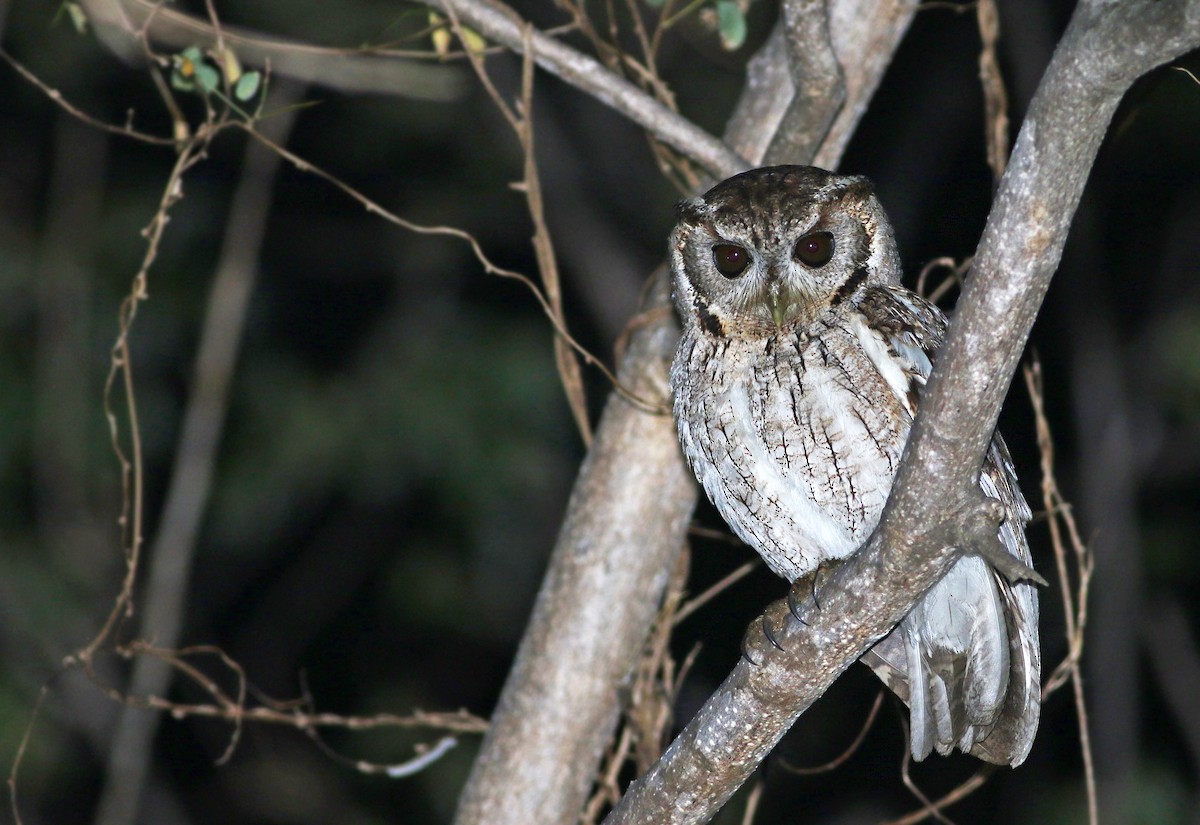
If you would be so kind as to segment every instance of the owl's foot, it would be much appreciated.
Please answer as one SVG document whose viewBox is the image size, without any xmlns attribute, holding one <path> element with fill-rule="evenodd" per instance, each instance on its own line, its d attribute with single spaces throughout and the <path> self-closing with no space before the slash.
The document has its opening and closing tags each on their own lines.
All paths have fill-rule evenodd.
<svg viewBox="0 0 1200 825">
<path fill-rule="evenodd" d="M 964 517 L 961 524 L 968 552 L 982 558 L 1010 583 L 1027 582 L 1048 587 L 1048 582 L 1029 565 L 1011 553 L 998 536 L 997 528 L 1006 515 L 1002 504 L 994 499 L 989 499 Z"/>
<path fill-rule="evenodd" d="M 742 642 L 742 656 L 753 665 L 761 665 L 764 651 L 770 646 L 781 651 L 785 649 L 780 642 L 783 627 L 789 618 L 790 607 L 786 600 L 780 600 L 770 603 L 762 615 L 750 623 Z"/>
<path fill-rule="evenodd" d="M 792 582 L 787 598 L 789 609 L 799 622 L 807 624 L 804 617 L 806 611 L 805 604 L 811 598 L 813 604 L 817 610 L 822 609 L 817 594 L 817 587 L 822 578 L 830 573 L 839 565 L 841 561 L 832 560 L 820 563 L 812 573 L 798 578 Z"/>
</svg>

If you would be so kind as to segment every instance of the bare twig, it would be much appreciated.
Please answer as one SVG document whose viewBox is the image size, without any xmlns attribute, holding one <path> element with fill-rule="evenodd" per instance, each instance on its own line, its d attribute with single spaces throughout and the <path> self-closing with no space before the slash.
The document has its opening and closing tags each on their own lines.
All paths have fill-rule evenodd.
<svg viewBox="0 0 1200 825">
<path fill-rule="evenodd" d="M 943 823 L 948 822 L 941 811 L 973 793 L 985 784 L 996 771 L 996 767 L 992 765 L 985 765 L 971 777 L 949 792 L 936 800 L 930 800 L 912 784 L 907 772 L 909 757 L 906 751 L 905 758 L 905 771 L 904 776 L 906 785 L 924 804 L 922 808 L 898 819 L 888 821 L 885 825 L 914 825 L 932 817 Z"/>
<path fill-rule="evenodd" d="M 1046 510 L 1063 603 L 1068 654 L 1051 675 L 1043 689 L 1043 698 L 1058 689 L 1068 678 L 1071 682 L 1073 698 L 1077 717 L 1089 821 L 1093 825 L 1099 821 L 1096 779 L 1081 668 L 1081 660 L 1087 622 L 1088 595 L 1094 564 L 1090 550 L 1081 539 L 1072 511 L 1059 490 L 1054 467 L 1054 443 L 1045 411 L 1040 361 L 1035 358 L 1024 370 L 1024 377 L 1034 411 L 1041 460 L 1043 503 Z M 1060 523 L 1065 526 L 1075 565 L 1076 592 L 1072 593 L 1072 578 L 1068 568 L 1067 553 Z"/>
<path fill-rule="evenodd" d="M 760 777 L 754 784 L 748 794 L 745 807 L 742 818 L 742 825 L 752 825 L 754 819 L 757 813 L 758 807 L 763 793 L 765 789 L 765 782 Z"/>
<path fill-rule="evenodd" d="M 107 123 L 91 116 L 76 107 L 64 98 L 61 92 L 45 83 L 4 50 L 0 48 L 0 58 L 6 62 L 26 80 L 45 94 L 49 99 L 68 113 L 87 124 L 104 131 L 154 145 L 173 146 L 178 142 L 175 138 L 157 136 L 134 129 L 130 122 L 123 126 Z"/>
<path fill-rule="evenodd" d="M 124 502 L 120 522 L 126 559 L 126 573 L 121 589 L 101 630 L 74 658 L 92 675 L 92 660 L 97 650 L 111 638 L 120 622 L 132 615 L 132 600 L 143 539 L 143 468 L 129 337 L 139 304 L 148 297 L 147 284 L 149 270 L 156 258 L 170 210 L 182 197 L 182 180 L 185 172 L 204 158 L 208 143 L 214 133 L 206 129 L 182 148 L 169 175 L 155 215 L 143 233 L 147 239 L 147 248 L 140 267 L 133 279 L 130 292 L 122 303 L 119 311 L 117 339 L 112 348 L 111 364 L 104 390 L 104 408 L 109 427 L 111 444 L 121 468 Z M 121 443 L 121 426 L 112 401 L 119 378 L 124 399 L 130 443 L 129 454 Z"/>
<path fill-rule="evenodd" d="M 521 146 L 524 160 L 523 179 L 519 188 L 523 192 L 534 228 L 533 245 L 547 304 L 555 322 L 556 329 L 566 329 L 558 267 L 551 237 L 545 221 L 544 203 L 534 149 L 533 104 L 533 51 L 531 43 L 532 27 L 526 26 L 520 100 L 515 109 L 507 104 L 492 82 L 480 57 L 467 47 L 466 52 L 474 70 L 495 104 L 515 131 Z M 592 435 L 581 371 L 569 337 L 555 335 L 554 342 L 556 365 L 572 413 L 585 445 L 590 445 Z M 449 14 L 453 28 L 465 47 L 465 37 L 456 14 L 451 7 Z"/>
<path fill-rule="evenodd" d="M 833 759 L 823 764 L 810 768 L 806 768 L 794 766 L 781 759 L 779 760 L 780 764 L 786 771 L 803 776 L 817 775 L 835 770 L 851 757 L 859 748 L 872 727 L 882 705 L 886 691 L 880 690 L 859 732 L 851 743 L 843 752 Z"/>
<path fill-rule="evenodd" d="M 961 263 L 950 257 L 941 257 L 928 261 L 919 273 L 915 289 L 920 294 L 926 297 L 933 303 L 937 303 L 952 289 L 956 287 L 961 288 L 964 282 L 965 277 L 970 268 L 973 259 L 969 257 L 965 258 Z M 930 273 L 939 268 L 948 270 L 948 276 L 942 279 L 932 290 L 928 290 L 927 279 Z"/>
<path fill-rule="evenodd" d="M 930 817 L 943 825 L 955 825 L 942 812 L 943 805 L 941 800 L 934 802 L 917 786 L 911 775 L 912 756 L 910 750 L 906 748 L 903 753 L 901 768 L 901 774 L 902 782 L 909 791 L 921 804 L 922 808 L 913 814 L 920 821 Z M 905 739 L 908 739 L 907 722 L 905 722 Z"/>
<path fill-rule="evenodd" d="M 273 150 L 299 170 L 320 178 L 361 204 L 367 211 L 380 217 L 386 221 L 416 234 L 453 237 L 466 242 L 486 273 L 514 280 L 528 288 L 557 333 L 583 358 L 585 363 L 598 369 L 611 383 L 615 392 L 642 411 L 661 416 L 669 415 L 669 405 L 664 402 L 656 402 L 634 391 L 618 379 L 617 375 L 573 337 L 563 324 L 541 289 L 527 275 L 495 265 L 472 234 L 456 227 L 422 225 L 407 220 L 397 215 L 334 175 L 312 164 L 266 137 L 249 124 L 233 123 L 231 125 L 245 129 L 250 135 Z"/>
<path fill-rule="evenodd" d="M 683 604 L 674 616 L 674 623 L 678 624 L 702 607 L 722 592 L 751 573 L 762 565 L 761 560 L 755 559 L 744 563 L 723 577 L 704 591 Z"/>
<path fill-rule="evenodd" d="M 996 55 L 996 45 L 999 35 L 999 17 L 994 0 L 977 0 L 976 7 L 978 26 L 982 42 L 979 58 L 979 68 L 985 103 L 985 133 L 988 164 L 992 171 L 994 181 L 998 183 L 1008 162 L 1009 138 L 1008 98 Z"/>
</svg>

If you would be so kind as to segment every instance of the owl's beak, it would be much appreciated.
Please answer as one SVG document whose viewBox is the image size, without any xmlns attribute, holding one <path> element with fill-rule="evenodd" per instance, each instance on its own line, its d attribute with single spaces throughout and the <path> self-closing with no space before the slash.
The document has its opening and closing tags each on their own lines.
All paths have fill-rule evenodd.
<svg viewBox="0 0 1200 825">
<path fill-rule="evenodd" d="M 771 312 L 771 316 L 777 330 L 781 328 L 783 320 L 784 311 L 788 302 L 787 298 L 783 294 L 783 288 L 781 282 L 777 279 L 770 282 L 768 289 L 768 302 Z"/>
</svg>

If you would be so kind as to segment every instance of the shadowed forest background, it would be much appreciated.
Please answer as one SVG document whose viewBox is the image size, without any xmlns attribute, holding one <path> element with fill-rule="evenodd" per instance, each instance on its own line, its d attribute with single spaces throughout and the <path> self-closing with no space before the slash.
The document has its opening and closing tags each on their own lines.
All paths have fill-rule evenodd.
<svg viewBox="0 0 1200 825">
<path fill-rule="evenodd" d="M 241 340 L 211 491 L 197 534 L 180 645 L 216 645 L 241 666 L 252 689 L 279 700 L 307 695 L 317 710 L 359 716 L 465 709 L 486 718 L 510 664 L 584 451 L 555 369 L 551 327 L 528 288 L 486 273 L 461 239 L 415 235 L 382 220 L 326 182 L 286 164 L 250 184 L 271 197 L 245 322 L 226 332 Z M 1200 606 L 1200 263 L 1200 83 L 1166 67 L 1143 78 L 1126 97 L 1095 167 L 1031 344 L 1041 358 L 1060 483 L 1096 556 L 1084 661 L 1094 754 L 1106 822 L 1185 823 L 1200 815 Z M 93 822 L 122 706 L 62 661 L 96 635 L 122 585 L 121 468 L 111 448 L 102 398 L 122 302 L 146 251 L 141 232 L 156 211 L 175 153 L 97 130 L 65 112 L 7 65 L 0 65 L 0 752 L 11 765 L 43 684 L 51 686 L 19 768 L 20 813 L 25 823 Z M 532 225 L 520 192 L 523 157 L 514 134 L 463 62 L 445 65 L 455 97 L 441 102 L 271 80 L 271 93 L 303 94 L 287 148 L 408 220 L 466 230 L 498 265 L 533 275 Z M 909 286 L 928 261 L 972 254 L 991 203 L 976 15 L 933 4 L 918 13 L 840 168 L 872 177 L 896 230 Z M 652 270 L 662 262 L 679 191 L 660 174 L 641 129 L 540 71 L 533 97 L 537 157 L 571 333 L 608 364 Z M 288 726 L 247 723 L 228 763 L 229 722 L 161 715 L 138 823 L 448 823 L 479 740 L 471 734 L 425 771 L 401 780 L 360 774 Z M 145 475 L 146 552 L 154 549 L 218 255 L 232 222 L 229 205 L 248 168 L 246 134 L 229 129 L 185 176 L 130 336 Z M 830 761 L 850 744 L 880 690 L 874 675 L 854 666 L 796 726 L 769 760 L 758 822 L 879 822 L 919 806 L 900 778 L 907 714 L 890 694 L 859 750 L 836 771 L 799 777 L 786 769 Z M 68 100 L 99 120 L 168 136 L 172 124 L 144 69 L 125 64 L 51 4 L 16 2 L 0 8 L 0 46 Z M 1032 755 L 947 812 L 956 822 L 1081 822 L 1084 816 L 1078 728 L 1067 690 L 1048 700 Z M 424 26 L 425 9 L 371 1 L 256 0 L 218 6 L 223 21 L 319 45 L 351 47 L 388 41 Z M 665 37 L 660 65 L 683 114 L 718 135 L 775 12 L 761 1 L 750 7 L 747 45 L 726 53 L 711 34 L 682 26 Z M 746 626 L 786 586 L 762 566 L 681 623 L 671 644 L 677 660 L 699 650 L 675 705 L 676 723 L 686 722 L 730 669 Z M 1067 3 L 1000 0 L 1000 61 L 1015 131 L 1071 9 Z M 323 744 L 348 759 L 398 764 L 443 734 L 427 730 L 351 731 L 324 729 Z M 1039 459 L 1028 395 L 1016 381 L 1000 423 L 1035 513 L 1041 504 Z M 705 534 L 692 540 L 690 592 L 698 593 L 753 556 L 749 549 Z M 976 764 L 958 755 L 914 766 L 914 779 L 934 797 L 971 775 Z M 1055 586 L 1043 592 L 1042 646 L 1047 674 L 1067 653 Z M 498 53 L 487 65 L 504 92 L 518 89 L 521 59 Z M 1046 528 L 1035 519 L 1029 533 L 1037 568 L 1053 579 Z M 612 386 L 597 370 L 584 368 L 593 419 Z M 565 21 L 549 4 L 513 4 L 543 29 Z M 98 675 L 121 688 L 129 663 L 101 654 Z M 176 678 L 168 698 L 181 704 L 206 701 L 202 691 Z M 197 660 L 228 691 L 237 684 L 215 656 Z M 204 119 L 199 97 L 178 94 L 190 123 Z M 707 504 L 696 522 L 725 530 Z M 715 821 L 739 822 L 738 799 Z M 176 6 L 204 16 L 203 2 Z"/>
</svg>

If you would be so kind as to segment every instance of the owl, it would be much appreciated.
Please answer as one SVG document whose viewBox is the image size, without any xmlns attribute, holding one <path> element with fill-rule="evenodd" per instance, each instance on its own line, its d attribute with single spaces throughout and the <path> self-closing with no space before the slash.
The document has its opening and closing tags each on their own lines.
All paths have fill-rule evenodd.
<svg viewBox="0 0 1200 825">
<path fill-rule="evenodd" d="M 684 328 L 671 371 L 675 417 L 684 454 L 712 502 L 737 536 L 756 550 L 775 573 L 794 582 L 853 554 L 864 545 L 878 523 L 947 322 L 939 308 L 899 284 L 901 268 L 892 228 L 868 180 L 799 165 L 750 170 L 717 184 L 703 196 L 681 202 L 670 242 L 674 300 Z M 964 555 L 892 631 L 861 658 L 910 708 L 912 757 L 920 761 L 933 750 L 946 755 L 956 748 L 997 764 L 1019 765 L 1029 753 L 1041 710 L 1037 591 L 1027 582 L 1012 583 L 979 556 Z M 1008 451 L 997 432 L 981 469 L 981 491 L 1002 503 L 1007 515 L 997 532 L 1005 548 L 1027 566 L 1031 560 L 1023 529 L 1031 514 L 1019 490 Z"/>
</svg>

